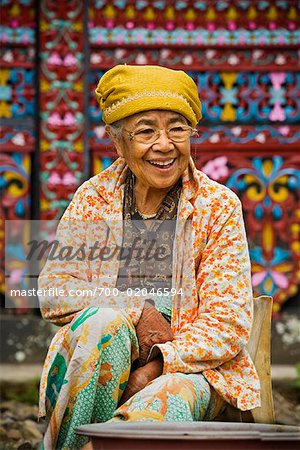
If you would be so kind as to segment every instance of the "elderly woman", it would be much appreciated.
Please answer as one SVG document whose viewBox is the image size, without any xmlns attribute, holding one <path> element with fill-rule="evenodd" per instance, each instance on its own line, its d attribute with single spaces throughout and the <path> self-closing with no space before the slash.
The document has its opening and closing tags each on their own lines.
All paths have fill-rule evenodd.
<svg viewBox="0 0 300 450">
<path fill-rule="evenodd" d="M 106 72 L 99 82 L 96 92 L 108 133 L 112 139 L 119 158 L 107 169 L 84 183 L 75 194 L 59 225 L 57 236 L 61 250 L 71 248 L 78 250 L 73 257 L 49 259 L 40 276 L 40 289 L 59 288 L 63 294 L 58 298 L 46 294 L 40 299 L 43 318 L 61 327 L 53 339 L 45 362 L 40 391 L 40 417 L 46 417 L 48 424 L 43 448 L 81 448 L 88 440 L 75 434 L 76 427 L 85 423 L 121 420 L 197 421 L 214 419 L 225 401 L 244 411 L 259 406 L 259 380 L 246 348 L 252 321 L 252 295 L 250 279 L 250 265 L 240 202 L 234 193 L 196 169 L 190 155 L 190 139 L 201 116 L 201 107 L 195 82 L 183 72 L 156 66 L 137 66 L 119 65 Z M 143 250 L 150 242 L 153 256 Z M 142 242 L 144 247 L 135 245 Z"/>
</svg>

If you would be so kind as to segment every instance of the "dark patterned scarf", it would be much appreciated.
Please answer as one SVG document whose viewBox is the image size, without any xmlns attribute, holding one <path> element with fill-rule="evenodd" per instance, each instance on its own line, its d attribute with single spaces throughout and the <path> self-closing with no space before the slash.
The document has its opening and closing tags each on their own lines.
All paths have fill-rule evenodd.
<svg viewBox="0 0 300 450">
<path fill-rule="evenodd" d="M 164 288 L 171 289 L 172 285 L 172 258 L 178 206 L 182 185 L 181 180 L 167 193 L 154 218 L 148 219 L 143 219 L 136 207 L 134 192 L 135 177 L 128 168 L 128 174 L 125 183 L 123 211 L 123 257 L 120 262 L 120 267 L 118 275 L 117 286 L 119 290 L 124 291 L 129 288 L 145 288 L 148 292 L 152 291 L 156 292 L 158 288 Z"/>
</svg>

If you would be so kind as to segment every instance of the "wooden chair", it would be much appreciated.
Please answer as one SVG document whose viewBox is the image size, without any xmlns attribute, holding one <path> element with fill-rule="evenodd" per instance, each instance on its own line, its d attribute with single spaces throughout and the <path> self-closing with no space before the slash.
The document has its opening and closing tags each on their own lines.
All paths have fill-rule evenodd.
<svg viewBox="0 0 300 450">
<path fill-rule="evenodd" d="M 242 412 L 230 405 L 227 405 L 224 411 L 216 420 L 239 422 L 237 421 L 271 424 L 275 424 L 275 417 L 272 392 L 271 371 L 271 364 L 270 349 L 271 335 L 272 297 L 266 296 L 261 296 L 254 299 L 254 313 L 253 324 L 248 345 L 248 350 L 257 370 L 261 386 L 261 406 L 250 411 Z"/>
</svg>

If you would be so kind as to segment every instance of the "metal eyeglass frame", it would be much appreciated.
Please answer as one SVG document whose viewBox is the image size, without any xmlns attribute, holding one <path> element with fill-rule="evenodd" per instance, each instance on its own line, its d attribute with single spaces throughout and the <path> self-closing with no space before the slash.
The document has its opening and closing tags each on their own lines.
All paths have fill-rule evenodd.
<svg viewBox="0 0 300 450">
<path fill-rule="evenodd" d="M 152 141 L 145 142 L 139 141 L 136 142 L 152 144 L 160 137 L 162 131 L 165 131 L 167 136 L 169 140 L 173 142 L 178 143 L 184 142 L 187 138 L 183 140 L 178 141 L 170 138 L 169 136 L 169 132 L 172 128 L 166 129 L 162 128 L 164 129 L 157 129 L 155 135 L 155 139 Z M 187 131 L 188 130 L 190 130 L 190 135 L 189 137 L 193 136 L 198 135 L 198 130 L 187 125 L 183 125 L 182 128 L 183 128 Z M 127 132 L 129 136 L 130 141 L 131 141 L 139 134 L 135 131 L 128 130 L 124 128 L 123 131 Z M 138 131 L 142 131 L 142 128 L 141 130 Z"/>
</svg>

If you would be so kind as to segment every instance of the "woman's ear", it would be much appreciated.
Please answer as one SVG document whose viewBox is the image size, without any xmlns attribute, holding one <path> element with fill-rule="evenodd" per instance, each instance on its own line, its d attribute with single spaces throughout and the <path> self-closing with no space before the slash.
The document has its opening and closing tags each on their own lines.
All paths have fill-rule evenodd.
<svg viewBox="0 0 300 450">
<path fill-rule="evenodd" d="M 117 153 L 119 157 L 123 157 L 122 144 L 121 146 L 120 140 L 112 131 L 110 126 L 109 125 L 105 125 L 105 130 L 107 134 L 111 139 L 112 140 Z"/>
<path fill-rule="evenodd" d="M 122 146 L 120 140 L 116 138 L 113 138 L 114 145 L 117 153 L 119 157 L 124 157 Z"/>
<path fill-rule="evenodd" d="M 105 126 L 104 128 L 106 133 L 112 140 L 113 138 L 111 130 L 111 127 L 109 125 L 105 125 Z"/>
</svg>

